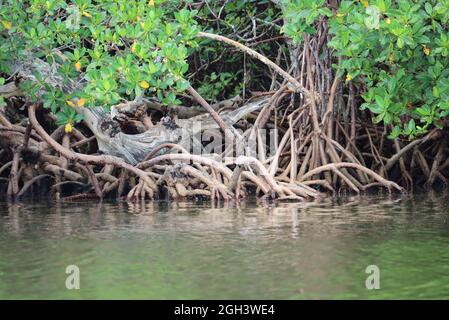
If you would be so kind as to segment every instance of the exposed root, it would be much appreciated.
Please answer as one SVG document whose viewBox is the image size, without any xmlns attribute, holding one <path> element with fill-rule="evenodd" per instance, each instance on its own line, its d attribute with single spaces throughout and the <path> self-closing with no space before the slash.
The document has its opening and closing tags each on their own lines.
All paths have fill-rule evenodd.
<svg viewBox="0 0 449 320">
<path fill-rule="evenodd" d="M 44 112 L 36 116 L 36 105 L 27 106 L 18 85 L 22 80 L 36 81 L 39 73 L 44 84 L 69 95 L 74 89 L 81 90 L 85 82 L 63 81 L 50 64 L 29 54 L 13 64 L 11 81 L 0 87 L 0 95 L 8 100 L 9 111 L 0 108 L 0 183 L 11 200 L 28 196 L 32 188 L 48 177 L 52 182 L 50 189 L 57 196 L 68 196 L 71 200 L 85 198 L 125 197 L 130 200 L 165 198 L 179 199 L 205 197 L 214 201 L 239 200 L 254 192 L 259 198 L 303 201 L 317 199 L 325 193 L 335 194 L 341 191 L 359 193 L 381 188 L 403 192 L 405 186 L 409 191 L 417 184 L 431 188 L 447 184 L 449 166 L 446 130 L 433 129 L 428 134 L 413 141 L 391 140 L 387 138 L 388 128 L 370 123 L 368 111 L 359 111 L 361 88 L 354 82 L 342 83 L 339 71 L 342 60 L 333 58 L 332 50 L 326 46 L 329 31 L 326 19 L 321 19 L 314 24 L 317 32 L 305 35 L 301 44 L 286 43 L 292 56 L 272 60 L 248 46 L 224 36 L 201 32 L 197 35 L 229 45 L 269 67 L 267 83 L 272 85 L 264 92 L 258 92 L 248 99 L 234 98 L 211 106 L 192 86 L 187 91 L 198 106 L 163 107 L 155 97 L 141 96 L 111 107 L 111 114 L 101 106 L 90 108 L 74 107 L 84 118 L 84 123 L 66 134 L 63 126 L 55 127 L 55 116 Z M 189 143 L 191 138 L 183 129 L 190 129 L 199 122 L 202 129 L 192 129 L 194 136 L 212 128 L 221 130 L 210 134 L 210 139 L 237 138 L 233 143 L 219 142 L 220 146 L 209 154 L 196 152 Z M 165 115 L 167 109 L 180 117 Z M 28 123 L 22 107 L 28 110 Z M 124 129 L 124 125 L 132 127 L 131 133 Z M 201 147 L 205 147 L 206 142 L 201 140 Z M 332 67 L 337 62 L 338 70 Z"/>
<path fill-rule="evenodd" d="M 404 192 L 405 190 L 394 182 L 385 179 L 373 171 L 360 165 L 353 163 L 341 162 L 343 163 L 333 163 L 321 166 L 310 171 L 301 178 L 300 181 L 303 181 L 315 175 L 325 171 L 331 170 L 342 175 L 339 169 L 342 168 L 351 168 L 356 169 L 365 173 L 372 177 L 373 179 L 377 180 L 380 185 L 386 188 L 391 191 L 392 187 L 393 188 L 399 191 Z M 354 189 L 356 187 L 352 186 Z M 358 193 L 358 191 L 354 190 L 355 191 Z"/>
<path fill-rule="evenodd" d="M 36 176 L 30 180 L 25 183 L 20 191 L 17 195 L 18 200 L 19 199 L 24 196 L 29 189 L 36 183 L 45 178 L 54 178 L 50 175 L 46 174 L 42 174 L 37 176 Z"/>
<path fill-rule="evenodd" d="M 36 107 L 34 104 L 29 107 L 29 118 L 35 130 L 54 150 L 58 152 L 68 160 L 76 162 L 82 162 L 91 164 L 106 165 L 108 164 L 114 166 L 120 167 L 134 173 L 141 179 L 141 183 L 139 183 L 142 192 L 152 188 L 157 189 L 154 183 L 144 171 L 129 164 L 119 158 L 112 156 L 106 156 L 104 155 L 100 156 L 81 154 L 68 149 L 58 143 L 48 135 L 36 119 L 35 111 Z M 65 173 L 68 171 L 63 169 L 61 170 Z"/>
</svg>

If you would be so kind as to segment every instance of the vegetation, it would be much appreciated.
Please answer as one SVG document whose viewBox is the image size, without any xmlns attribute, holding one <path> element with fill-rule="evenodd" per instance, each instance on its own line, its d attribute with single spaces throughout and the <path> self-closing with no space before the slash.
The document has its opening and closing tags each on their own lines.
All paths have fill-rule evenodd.
<svg viewBox="0 0 449 320">
<path fill-rule="evenodd" d="M 50 86 L 36 73 L 37 81 L 25 85 L 24 91 L 29 92 L 35 102 L 40 98 L 36 95 L 42 88 L 47 92 L 42 96 L 43 106 L 52 110 L 61 124 L 79 122 L 81 118 L 72 107 L 102 105 L 107 108 L 124 100 L 132 100 L 144 94 L 155 95 L 165 104 L 179 104 L 176 94 L 186 90 L 186 81 L 182 79 L 189 66 L 186 61 L 190 48 L 197 46 L 193 38 L 197 32 L 196 22 L 192 19 L 196 12 L 176 7 L 179 1 L 172 1 L 163 6 L 155 5 L 154 1 L 103 1 L 94 2 L 87 0 L 67 1 L 55 0 L 53 1 L 11 1 L 1 9 L 2 25 L 7 35 L 1 47 L 2 70 L 6 72 L 13 61 L 25 59 L 30 53 L 56 67 L 54 71 L 62 77 L 64 85 L 76 88 L 68 92 Z M 85 81 L 85 86 L 77 88 L 76 84 L 81 81 Z"/>
<path fill-rule="evenodd" d="M 449 38 L 448 34 L 449 0 L 434 1 L 374 0 L 349 1 L 329 0 L 231 1 L 113 0 L 5 0 L 0 9 L 0 141 L 5 191 L 13 199 L 45 190 L 64 195 L 105 197 L 129 194 L 128 198 L 182 197 L 241 198 L 253 190 L 258 195 L 283 199 L 314 199 L 326 192 L 350 191 L 358 193 L 374 187 L 402 190 L 418 185 L 433 186 L 446 185 L 449 165 L 447 159 L 447 121 L 449 114 Z M 223 146 L 221 155 L 232 159 L 223 163 L 203 154 L 199 155 L 185 147 L 183 129 L 192 129 L 197 122 L 222 130 L 221 134 L 236 139 L 236 145 L 258 146 L 253 153 L 242 156 Z M 264 135 L 266 128 L 276 130 L 275 153 L 271 154 Z M 177 165 L 176 160 L 190 160 L 189 164 Z M 169 150 L 182 152 L 169 156 Z"/>
</svg>

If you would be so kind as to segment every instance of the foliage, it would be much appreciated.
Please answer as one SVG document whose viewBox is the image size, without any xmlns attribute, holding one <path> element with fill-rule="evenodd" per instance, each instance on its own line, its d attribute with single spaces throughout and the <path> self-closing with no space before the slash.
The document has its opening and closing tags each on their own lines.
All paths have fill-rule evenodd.
<svg viewBox="0 0 449 320">
<path fill-rule="evenodd" d="M 269 42 L 263 42 L 263 40 L 278 36 L 280 27 L 278 23 L 273 22 L 281 17 L 281 9 L 267 0 L 236 0 L 232 1 L 210 1 L 199 10 L 196 18 L 202 29 L 212 33 L 226 36 L 249 46 L 275 61 L 277 47 Z M 191 80 L 193 84 L 206 99 L 214 101 L 230 98 L 242 92 L 243 88 L 247 90 L 255 89 L 259 92 L 262 82 L 267 78 L 259 75 L 266 73 L 266 67 L 257 63 L 254 59 L 245 59 L 243 53 L 237 51 L 233 48 L 208 39 L 203 39 L 194 53 L 196 61 L 192 60 L 190 64 Z M 271 78 L 267 83 L 270 84 Z"/>
<path fill-rule="evenodd" d="M 284 1 L 287 21 L 283 31 L 298 42 L 303 32 L 314 33 L 313 25 L 320 17 L 327 16 L 332 40 L 328 45 L 335 49 L 335 55 L 344 57 L 340 70 L 346 74 L 346 82 L 351 81 L 359 87 L 366 89 L 363 95 L 365 102 L 360 108 L 368 109 L 374 114 L 373 122 L 394 126 L 389 137 L 396 137 L 402 133 L 411 137 L 424 133 L 432 125 L 441 127 L 444 119 L 449 113 L 449 84 L 447 80 L 449 75 L 449 38 L 448 34 L 449 0 L 433 0 L 403 1 L 382 0 L 342 1 L 334 14 L 324 7 L 326 1 L 296 0 Z"/>
<path fill-rule="evenodd" d="M 260 76 L 266 72 L 265 68 L 220 43 L 205 39 L 199 41 L 196 37 L 199 28 L 230 37 L 254 48 L 272 60 L 276 59 L 279 47 L 271 41 L 259 43 L 279 35 L 278 21 L 284 21 L 282 32 L 296 42 L 301 42 L 304 33 L 314 34 L 317 23 L 326 19 L 331 39 L 328 44 L 334 51 L 334 56 L 343 57 L 338 73 L 347 85 L 352 82 L 364 100 L 361 109 L 368 109 L 373 115 L 373 122 L 391 126 L 390 138 L 405 135 L 412 138 L 425 132 L 432 126 L 442 127 L 449 114 L 449 34 L 448 30 L 449 0 L 381 0 L 339 1 L 335 8 L 336 1 L 316 0 L 281 0 L 282 11 L 269 0 L 245 0 L 208 2 L 193 6 L 191 1 L 163 0 L 28 0 L 24 1 L 4 0 L 0 10 L 0 72 L 4 75 L 12 75 L 7 67 L 14 60 L 20 59 L 29 54 L 44 59 L 56 67 L 66 86 L 74 87 L 79 83 L 85 84 L 72 92 L 63 92 L 46 86 L 42 80 L 40 84 L 25 83 L 23 90 L 36 95 L 45 85 L 44 105 L 57 115 L 60 124 L 72 124 L 82 119 L 73 107 L 101 105 L 107 107 L 145 94 L 157 96 L 164 104 L 178 104 L 180 95 L 187 87 L 190 81 L 207 100 L 215 101 L 237 94 L 247 85 L 246 80 L 251 78 L 250 85 L 261 87 L 270 86 L 271 78 Z M 285 56 L 280 62 L 281 66 L 287 68 Z M 246 63 L 244 73 L 241 67 Z"/>
<path fill-rule="evenodd" d="M 237 95 L 241 89 L 241 85 L 235 85 L 234 81 L 236 74 L 228 72 L 223 72 L 219 74 L 212 72 L 211 74 L 206 76 L 202 85 L 198 88 L 198 92 L 205 98 L 212 101 L 216 102 L 223 97 L 223 93 L 229 91 L 229 87 L 233 88 L 231 95 Z"/>
<path fill-rule="evenodd" d="M 199 28 L 193 18 L 197 12 L 184 8 L 184 2 L 161 0 L 74 0 L 70 1 L 54 0 L 31 0 L 23 1 L 7 0 L 0 8 L 0 71 L 6 73 L 10 71 L 7 67 L 13 60 L 20 59 L 29 54 L 44 59 L 56 68 L 58 73 L 64 80 L 65 85 L 72 86 L 77 83 L 86 82 L 83 87 L 73 92 L 63 92 L 47 86 L 43 105 L 57 115 L 60 124 L 71 124 L 81 119 L 73 107 L 101 105 L 108 107 L 124 100 L 131 100 L 146 93 L 156 95 L 165 104 L 178 104 L 177 94 L 187 89 L 188 82 L 183 78 L 189 66 L 186 61 L 191 49 L 197 46 L 195 38 Z M 39 85 L 26 84 L 24 89 L 35 94 L 45 85 L 43 82 Z"/>
</svg>

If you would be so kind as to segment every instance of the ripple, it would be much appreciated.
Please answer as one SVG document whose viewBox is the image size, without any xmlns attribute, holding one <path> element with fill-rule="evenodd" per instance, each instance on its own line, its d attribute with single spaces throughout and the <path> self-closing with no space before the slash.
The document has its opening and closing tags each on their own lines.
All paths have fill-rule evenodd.
<svg viewBox="0 0 449 320">
<path fill-rule="evenodd" d="M 334 198 L 312 203 L 285 203 L 259 206 L 253 202 L 238 204 L 232 203 L 214 207 L 209 203 L 179 203 L 157 202 L 133 204 L 104 202 L 7 204 L 0 202 L 0 298 L 105 298 L 208 299 L 372 298 L 364 287 L 365 267 L 377 263 L 383 275 L 383 290 L 374 296 L 378 298 L 406 297 L 410 298 L 445 297 L 449 280 L 449 227 L 449 213 L 446 196 L 419 195 L 414 197 L 391 197 L 381 196 Z M 65 290 L 65 267 L 70 264 L 77 264 L 81 269 L 83 290 L 80 294 Z"/>
</svg>

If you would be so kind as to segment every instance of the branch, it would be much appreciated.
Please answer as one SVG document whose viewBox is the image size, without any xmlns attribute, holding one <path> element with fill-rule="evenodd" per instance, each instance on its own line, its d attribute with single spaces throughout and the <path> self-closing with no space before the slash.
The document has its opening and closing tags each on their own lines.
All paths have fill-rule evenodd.
<svg viewBox="0 0 449 320">
<path fill-rule="evenodd" d="M 224 133 L 231 132 L 229 127 L 218 114 L 202 96 L 191 86 L 188 87 L 188 92 L 192 95 L 197 102 L 201 104 L 204 108 L 212 117 Z"/>
<path fill-rule="evenodd" d="M 1 96 L 7 99 L 13 96 L 18 96 L 22 95 L 22 94 L 20 90 L 15 84 L 14 82 L 11 82 L 4 85 L 0 86 L 0 96 Z"/>
<path fill-rule="evenodd" d="M 363 172 L 370 176 L 389 189 L 393 187 L 399 191 L 403 192 L 405 190 L 395 183 L 387 180 L 382 177 L 373 171 L 361 165 L 355 163 L 343 162 L 338 163 L 332 163 L 321 166 L 311 170 L 300 178 L 299 181 L 300 182 L 304 181 L 312 177 L 325 171 L 332 170 L 337 170 L 340 168 L 352 168 Z"/>
<path fill-rule="evenodd" d="M 215 40 L 226 43 L 238 48 L 246 53 L 251 56 L 257 59 L 265 64 L 270 67 L 280 75 L 292 85 L 296 88 L 295 89 L 304 94 L 310 98 L 314 98 L 311 92 L 304 87 L 292 76 L 269 59 L 261 54 L 250 48 L 238 42 L 223 36 L 219 35 L 211 34 L 212 33 L 199 32 L 197 36 Z"/>
<path fill-rule="evenodd" d="M 388 160 L 385 165 L 385 170 L 389 170 L 404 154 L 416 146 L 421 144 L 429 140 L 436 132 L 436 130 L 435 129 L 430 132 L 424 137 L 413 141 L 407 145 L 390 158 Z"/>
<path fill-rule="evenodd" d="M 38 134 L 54 149 L 69 160 L 80 161 L 92 164 L 108 164 L 120 167 L 129 171 L 135 174 L 151 186 L 155 187 L 153 182 L 144 171 L 133 166 L 127 163 L 120 158 L 113 156 L 103 155 L 97 156 L 78 153 L 75 152 L 63 147 L 63 146 L 50 137 L 37 120 L 35 111 L 37 106 L 33 104 L 29 107 L 28 112 L 29 118 L 31 123 Z"/>
</svg>

